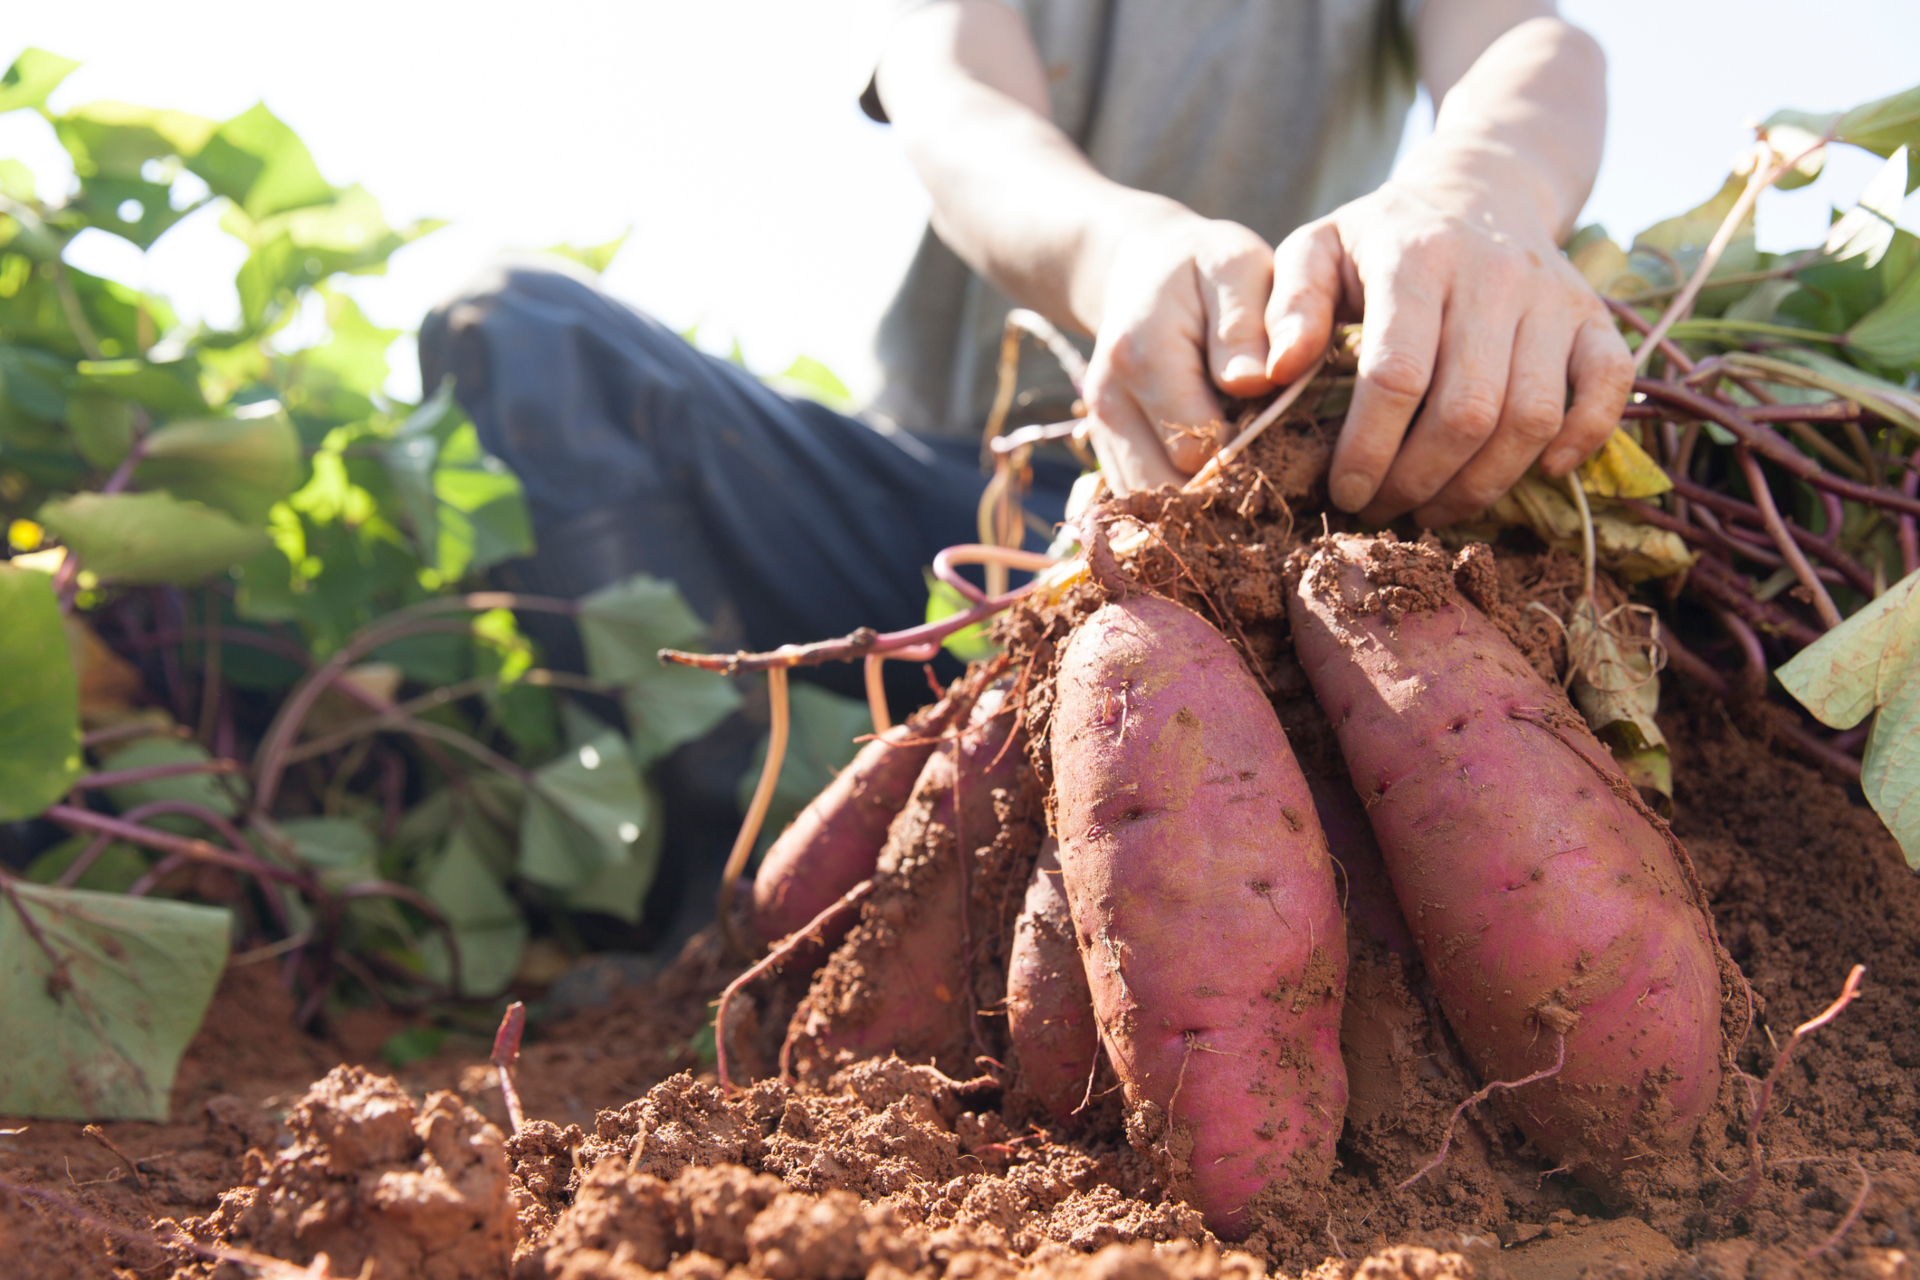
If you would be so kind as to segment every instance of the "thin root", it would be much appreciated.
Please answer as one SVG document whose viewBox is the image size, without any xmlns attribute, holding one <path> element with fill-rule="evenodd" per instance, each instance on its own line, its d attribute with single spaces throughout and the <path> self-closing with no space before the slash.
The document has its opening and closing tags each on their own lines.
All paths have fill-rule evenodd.
<svg viewBox="0 0 1920 1280">
<path fill-rule="evenodd" d="M 1396 1190 L 1405 1191 L 1442 1163 L 1449 1151 L 1455 1125 L 1468 1108 L 1486 1100 L 1495 1089 L 1514 1089 L 1552 1077 L 1563 1069 L 1565 1062 L 1565 1035 L 1557 1035 L 1558 1049 L 1556 1061 L 1552 1067 L 1534 1073 L 1515 1081 L 1493 1081 L 1460 1103 L 1448 1121 L 1442 1143 L 1436 1154 L 1431 1160 L 1398 1186 Z"/>
</svg>

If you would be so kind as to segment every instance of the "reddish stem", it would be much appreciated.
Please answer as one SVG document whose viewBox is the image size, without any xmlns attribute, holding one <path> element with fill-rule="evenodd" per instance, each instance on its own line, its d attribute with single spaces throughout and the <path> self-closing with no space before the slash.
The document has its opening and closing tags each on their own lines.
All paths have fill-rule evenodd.
<svg viewBox="0 0 1920 1280">
<path fill-rule="evenodd" d="M 1779 513 L 1764 473 L 1749 447 L 1742 445 L 1735 448 L 1736 458 L 1747 479 L 1753 498 L 1768 531 L 1780 553 L 1792 567 L 1801 584 L 1809 594 L 1815 610 L 1828 630 L 1840 625 L 1842 618 L 1830 595 L 1786 527 Z"/>
<path fill-rule="evenodd" d="M 1722 426 L 1755 452 L 1813 486 L 1867 505 L 1920 515 L 1920 499 L 1883 488 L 1877 488 L 1830 474 L 1771 428 L 1747 418 L 1737 407 L 1669 382 L 1643 378 L 1635 380 L 1635 390 L 1651 398 L 1663 400 L 1697 418 Z"/>
<path fill-rule="evenodd" d="M 63 804 L 50 806 L 42 816 L 67 828 L 106 834 L 125 841 L 171 853 L 179 853 L 192 859 L 292 884 L 310 897 L 319 897 L 317 887 L 310 877 L 259 858 L 226 851 L 206 841 L 154 830 L 126 820 Z"/>
<path fill-rule="evenodd" d="M 1636 310 L 1617 299 L 1604 298 L 1605 303 L 1616 315 L 1644 337 L 1651 334 L 1653 327 L 1652 323 L 1645 320 Z M 1670 340 L 1662 338 L 1659 343 L 1659 350 L 1683 376 L 1691 374 L 1695 367 L 1694 362 Z"/>
<path fill-rule="evenodd" d="M 207 774 L 228 775 L 245 773 L 245 766 L 235 761 L 220 759 L 166 763 L 118 771 L 106 771 L 83 776 L 72 784 L 71 790 L 75 792 L 106 789 L 175 777 Z"/>
<path fill-rule="evenodd" d="M 1920 528 L 1913 513 L 1906 513 L 1900 517 L 1898 525 L 1898 542 L 1902 558 L 1903 576 L 1910 575 L 1920 568 Z M 1909 468 L 1902 477 L 1900 488 L 1902 493 L 1909 498 L 1920 497 L 1920 450 L 1916 450 L 1909 463 Z"/>
<path fill-rule="evenodd" d="M 1783 636 L 1800 648 L 1814 643 L 1823 633 L 1772 603 L 1758 600 L 1751 594 L 1751 583 L 1716 560 L 1704 559 L 1695 564 L 1688 577 L 1688 582 L 1712 603 L 1724 607 L 1750 625 L 1766 632 Z"/>
<path fill-rule="evenodd" d="M 1800 545 L 1824 559 L 1842 574 L 1851 585 L 1869 595 L 1874 593 L 1872 574 L 1856 560 L 1828 540 L 1803 529 L 1789 520 L 1787 524 L 1788 531 Z M 1760 514 L 1757 508 L 1731 495 L 1703 487 L 1683 477 L 1671 477 L 1675 493 L 1688 500 L 1732 518 L 1760 522 Z"/>
<path fill-rule="evenodd" d="M 524 1003 L 515 1000 L 506 1008 L 495 1039 L 491 1059 L 498 1072 L 499 1082 L 505 1103 L 513 1134 L 518 1135 L 525 1126 L 524 1112 L 512 1076 L 511 1068 L 518 1058 L 526 1019 Z"/>
<path fill-rule="evenodd" d="M 1813 404 L 1754 405 L 1741 407 L 1748 420 L 1755 422 L 1841 422 L 1858 421 L 1871 416 L 1858 404 L 1851 401 L 1838 400 Z M 1671 416 L 1665 411 L 1651 404 L 1628 404 L 1622 414 L 1622 420 L 1656 420 Z"/>
</svg>

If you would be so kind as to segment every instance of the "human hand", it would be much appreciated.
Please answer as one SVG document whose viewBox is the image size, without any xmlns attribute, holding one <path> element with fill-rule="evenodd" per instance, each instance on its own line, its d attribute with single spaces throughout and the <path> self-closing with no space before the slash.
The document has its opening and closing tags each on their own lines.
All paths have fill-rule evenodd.
<svg viewBox="0 0 1920 1280">
<path fill-rule="evenodd" d="M 1632 386 L 1632 359 L 1602 303 L 1555 245 L 1554 238 L 1526 195 L 1526 177 L 1482 163 L 1432 164 L 1416 181 L 1395 181 L 1292 233 L 1278 248 L 1266 326 L 1273 339 L 1267 374 L 1274 383 L 1289 382 L 1321 355 L 1335 320 L 1364 319 L 1356 391 L 1332 461 L 1329 490 L 1334 505 L 1381 522 L 1411 510 L 1422 525 L 1441 526 L 1481 510 L 1512 485 L 1538 457 L 1545 473 L 1557 477 L 1572 470 L 1603 443 L 1618 421 Z"/>
<path fill-rule="evenodd" d="M 1096 343 L 1085 385 L 1091 442 L 1111 487 L 1122 493 L 1183 481 L 1225 442 L 1217 388 L 1239 397 L 1269 391 L 1265 313 L 1273 279 L 1273 251 L 1256 233 L 1237 223 L 1207 219 L 1176 207 L 1145 221 L 1117 238 L 1106 268 Z"/>
</svg>

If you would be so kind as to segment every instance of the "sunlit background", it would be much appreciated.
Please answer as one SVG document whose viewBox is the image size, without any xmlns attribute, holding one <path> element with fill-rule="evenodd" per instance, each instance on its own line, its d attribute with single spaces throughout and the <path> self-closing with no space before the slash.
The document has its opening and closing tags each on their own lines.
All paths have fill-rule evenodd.
<svg viewBox="0 0 1920 1280">
<path fill-rule="evenodd" d="M 631 237 L 603 280 L 608 290 L 723 351 L 736 339 L 754 368 L 780 369 L 801 352 L 825 361 L 858 393 L 871 385 L 870 330 L 925 219 L 926 199 L 888 133 L 855 107 L 885 27 L 887 0 L 548 0 L 543 4 L 428 4 L 405 0 L 262 3 L 258 0 L 96 0 L 9 12 L 0 59 L 33 44 L 84 62 L 51 99 L 55 110 L 104 97 L 225 119 L 262 100 L 303 137 L 329 181 L 365 184 L 394 225 L 429 215 L 452 225 L 395 254 L 388 276 L 350 278 L 345 286 L 377 324 L 411 330 L 424 312 L 500 251 Z M 1564 13 L 1599 37 L 1610 57 L 1613 106 L 1604 165 L 1585 215 L 1622 237 L 1711 195 L 1747 134 L 1741 124 L 1787 105 L 1816 111 L 1846 107 L 1920 82 L 1920 4 L 1902 0 L 1564 0 Z M 146 254 L 101 231 L 84 231 L 67 256 L 83 269 L 169 295 L 183 318 L 230 324 L 237 317 L 231 280 L 245 253 L 208 208 L 179 223 Z M 1819 241 L 1834 203 L 1849 204 L 1878 162 L 1857 152 L 1837 158 L 1813 187 L 1762 196 L 1760 247 L 1783 251 Z M 65 190 L 72 171 L 47 124 L 24 110 L 0 118 L 0 155 L 28 162 L 44 194 Z M 416 398 L 419 378 L 409 339 L 391 350 L 393 395 Z M 1431 113 L 1423 101 L 1410 116 L 1408 140 L 1425 134 Z M 299 321 L 308 340 L 324 322 L 312 314 Z"/>
</svg>

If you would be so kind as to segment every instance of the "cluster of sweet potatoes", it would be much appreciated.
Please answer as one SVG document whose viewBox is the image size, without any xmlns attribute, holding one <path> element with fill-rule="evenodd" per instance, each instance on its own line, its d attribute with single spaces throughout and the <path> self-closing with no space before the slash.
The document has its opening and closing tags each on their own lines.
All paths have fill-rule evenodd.
<svg viewBox="0 0 1920 1280">
<path fill-rule="evenodd" d="M 1287 565 L 1285 615 L 1293 652 L 1335 734 L 1351 783 L 1305 776 L 1269 696 L 1234 645 L 1200 615 L 1131 581 L 1106 557 L 1100 602 L 1042 662 L 977 667 L 943 702 L 874 742 L 777 842 L 755 884 L 756 925 L 769 941 L 799 930 L 864 877 L 874 882 L 857 915 L 816 927 L 816 946 L 835 944 L 788 1028 L 789 1047 L 803 1075 L 888 1051 L 959 1074 L 999 1067 L 1064 1123 L 1088 1106 L 1103 1057 L 1120 1085 L 1128 1134 L 1219 1235 L 1241 1237 L 1264 1215 L 1296 1211 L 1330 1175 L 1348 1098 L 1340 1039 L 1350 923 L 1418 954 L 1455 1038 L 1484 1082 L 1534 1080 L 1509 1092 L 1508 1113 L 1552 1162 L 1606 1192 L 1632 1162 L 1685 1147 L 1719 1090 L 1724 1051 L 1721 1022 L 1731 974 L 1685 854 L 1569 704 L 1455 584 L 1457 562 L 1436 546 L 1334 534 L 1303 547 Z M 1039 693 L 1045 716 L 1022 714 Z"/>
</svg>

